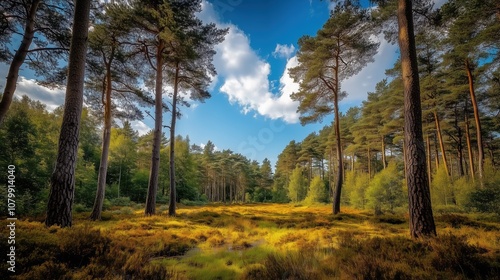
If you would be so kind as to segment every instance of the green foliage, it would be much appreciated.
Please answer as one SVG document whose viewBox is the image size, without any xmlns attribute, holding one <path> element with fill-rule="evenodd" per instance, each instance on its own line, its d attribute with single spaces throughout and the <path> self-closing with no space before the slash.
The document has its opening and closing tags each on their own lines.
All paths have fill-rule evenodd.
<svg viewBox="0 0 500 280">
<path fill-rule="evenodd" d="M 472 181 L 465 177 L 461 177 L 459 178 L 454 180 L 453 185 L 455 192 L 456 202 L 457 206 L 461 207 L 462 209 L 465 207 L 469 200 L 470 195 L 476 188 L 475 184 Z"/>
<path fill-rule="evenodd" d="M 433 205 L 446 205 L 455 204 L 456 200 L 455 199 L 454 187 L 451 181 L 451 179 L 448 175 L 444 165 L 440 165 L 438 169 L 435 171 L 432 182 L 431 187 L 431 197 Z"/>
<path fill-rule="evenodd" d="M 358 209 L 363 209 L 367 206 L 368 200 L 366 193 L 370 182 L 370 178 L 368 174 L 363 172 L 355 171 L 350 171 L 346 173 L 345 187 L 343 192 L 344 196 L 343 201 L 354 207 Z"/>
<path fill-rule="evenodd" d="M 403 178 L 402 173 L 395 162 L 390 162 L 387 168 L 376 174 L 370 182 L 369 186 L 366 192 L 366 196 L 368 197 L 368 206 L 376 211 L 376 213 L 380 213 L 383 210 L 388 210 L 392 212 L 397 207 L 403 205 L 406 200 L 404 191 L 403 190 Z"/>
<path fill-rule="evenodd" d="M 303 176 L 302 172 L 302 168 L 301 168 L 297 166 L 293 171 L 291 175 L 290 182 L 288 188 L 288 193 L 287 195 L 289 199 L 293 202 L 297 202 L 301 201 L 305 198 L 307 191 L 307 184 L 306 180 Z"/>
<path fill-rule="evenodd" d="M 484 188 L 471 191 L 466 206 L 467 207 L 479 212 L 484 212 L 495 213 L 500 215 L 500 171 L 495 168 L 491 163 L 491 161 L 486 161 L 484 168 Z"/>
<path fill-rule="evenodd" d="M 304 201 L 306 204 L 323 203 L 328 202 L 328 196 L 324 181 L 322 180 L 320 176 L 315 176 L 312 180 L 308 190 L 307 195 Z"/>
</svg>

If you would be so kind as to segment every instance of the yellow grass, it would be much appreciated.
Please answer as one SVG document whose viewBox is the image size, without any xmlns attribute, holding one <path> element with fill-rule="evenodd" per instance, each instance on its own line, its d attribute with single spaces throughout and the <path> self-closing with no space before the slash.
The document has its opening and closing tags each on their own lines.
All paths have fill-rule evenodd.
<svg viewBox="0 0 500 280">
<path fill-rule="evenodd" d="M 314 253 L 315 262 L 309 264 L 314 271 L 307 272 L 318 277 L 329 275 L 335 278 L 342 278 L 340 263 L 346 260 L 333 255 L 333 251 L 354 240 L 370 240 L 376 237 L 409 239 L 407 218 L 402 215 L 375 217 L 369 212 L 343 208 L 340 215 L 332 216 L 330 205 L 306 206 L 283 204 L 258 204 L 226 205 L 218 204 L 205 206 L 181 207 L 176 217 L 161 215 L 145 218 L 142 211 L 125 211 L 108 216 L 107 221 L 93 222 L 87 221 L 86 213 L 78 214 L 72 229 L 61 229 L 57 227 L 46 228 L 39 222 L 21 220 L 17 222 L 17 252 L 18 268 L 17 279 L 48 279 L 47 275 L 62 276 L 77 279 L 90 279 L 100 277 L 107 279 L 121 279 L 130 275 L 135 279 L 148 279 L 150 275 L 167 275 L 175 279 L 261 279 L 266 267 L 272 266 L 272 262 L 287 262 L 286 258 L 271 259 L 274 254 Z M 481 248 L 481 254 L 499 259 L 500 251 L 500 224 L 489 221 L 481 221 L 471 216 L 436 217 L 439 236 L 451 234 L 465 238 L 466 242 Z M 89 258 L 84 258 L 86 245 L 102 253 L 89 252 Z M 350 258 L 348 251 L 343 251 L 346 258 Z M 0 268 L 6 272 L 5 261 Z M 64 263 L 65 256 L 73 261 Z M 79 246 L 74 245 L 81 237 L 81 241 Z"/>
</svg>

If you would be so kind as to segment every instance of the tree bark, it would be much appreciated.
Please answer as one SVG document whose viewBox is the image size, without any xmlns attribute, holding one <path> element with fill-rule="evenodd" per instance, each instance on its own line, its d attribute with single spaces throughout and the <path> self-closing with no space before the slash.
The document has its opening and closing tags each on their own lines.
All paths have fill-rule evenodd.
<svg viewBox="0 0 500 280">
<path fill-rule="evenodd" d="M 444 143 L 441 130 L 439 117 L 436 110 L 433 112 L 434 116 L 436 129 L 439 142 L 440 149 L 443 162 L 447 175 L 450 176 L 450 172 L 448 166 L 448 165 L 445 148 L 444 147 Z"/>
<path fill-rule="evenodd" d="M 469 121 L 467 112 L 465 112 L 465 130 L 467 147 L 468 151 L 469 162 L 470 174 L 470 178 L 471 176 L 473 183 L 475 180 L 474 159 L 473 156 L 472 145 L 470 136 Z"/>
<path fill-rule="evenodd" d="M 98 182 L 95 200 L 92 212 L 91 211 L 90 219 L 95 221 L 101 219 L 102 208 L 105 195 L 106 179 L 107 175 L 108 163 L 109 150 L 111 133 L 112 119 L 111 110 L 111 96 L 112 90 L 111 71 L 112 55 L 109 62 L 106 63 L 106 85 L 105 92 L 104 115 L 104 122 L 103 137 L 102 150 L 98 178 Z"/>
<path fill-rule="evenodd" d="M 481 125 L 478 106 L 476 99 L 474 87 L 474 81 L 470 66 L 469 59 L 466 59 L 465 66 L 468 78 L 471 101 L 473 108 L 476 127 L 476 133 L 478 149 L 478 171 L 481 187 L 483 184 L 484 158 L 483 142 L 482 140 Z"/>
<path fill-rule="evenodd" d="M 431 156 L 431 147 L 429 134 L 427 132 L 426 138 L 427 156 L 427 162 L 428 174 L 428 178 L 429 186 L 431 186 L 432 180 L 432 175 L 431 177 L 432 172 L 431 165 L 432 167 Z"/>
<path fill-rule="evenodd" d="M 155 93 L 155 127 L 153 140 L 153 144 L 151 166 L 149 179 L 147 199 L 146 202 L 145 215 L 156 215 L 156 197 L 157 193 L 160 162 L 160 154 L 162 134 L 162 97 L 163 73 L 162 69 L 163 65 L 163 56 L 164 40 L 159 39 L 156 56 L 156 70 Z"/>
<path fill-rule="evenodd" d="M 343 162 L 342 149 L 340 131 L 340 121 L 338 101 L 339 91 L 340 89 L 338 77 L 339 60 L 339 56 L 336 57 L 335 78 L 335 84 L 336 82 L 335 88 L 336 90 L 334 96 L 334 108 L 335 118 L 334 122 L 336 139 L 336 146 L 338 165 L 337 175 L 334 193 L 333 202 L 333 214 L 337 214 L 340 213 L 341 190 L 343 182 L 343 169 L 344 171 Z"/>
<path fill-rule="evenodd" d="M 176 216 L 176 197 L 175 174 L 175 129 L 177 117 L 177 98 L 178 94 L 179 72 L 179 62 L 177 62 L 175 70 L 174 84 L 174 88 L 172 104 L 172 115 L 170 129 L 170 191 L 169 212 L 169 216 Z"/>
<path fill-rule="evenodd" d="M 76 0 L 73 30 L 70 49 L 65 104 L 63 118 L 59 140 L 57 159 L 55 169 L 51 177 L 51 185 L 48 202 L 47 215 L 45 222 L 46 226 L 58 225 L 62 227 L 70 227 L 72 224 L 72 207 L 74 198 L 75 182 L 75 171 L 77 159 L 79 139 L 79 132 L 83 101 L 83 94 L 86 58 L 88 38 L 88 29 L 90 9 L 90 0 Z"/>
<path fill-rule="evenodd" d="M 424 236 L 436 235 L 436 230 L 432 211 L 428 178 L 426 167 L 426 158 L 423 140 L 419 80 L 413 23 L 412 10 L 412 0 L 398 0 L 398 20 L 399 42 L 401 57 L 402 73 L 404 88 L 404 113 L 405 123 L 404 136 L 406 148 L 406 153 L 405 157 L 407 174 L 407 181 L 409 202 L 410 234 L 412 238 L 416 238 Z"/>
<path fill-rule="evenodd" d="M 30 46 L 34 37 L 35 31 L 35 19 L 37 10 L 41 0 L 33 0 L 28 12 L 23 37 L 10 65 L 8 74 L 7 75 L 6 83 L 0 103 L 0 125 L 1 125 L 8 111 L 13 99 L 14 94 L 16 89 L 19 72 L 20 68 L 24 62 L 28 52 Z"/>
</svg>

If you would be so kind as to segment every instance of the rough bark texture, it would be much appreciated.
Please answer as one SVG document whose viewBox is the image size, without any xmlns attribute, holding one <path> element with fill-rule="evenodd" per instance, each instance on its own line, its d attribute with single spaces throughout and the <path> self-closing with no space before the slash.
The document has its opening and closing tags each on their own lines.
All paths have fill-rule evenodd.
<svg viewBox="0 0 500 280">
<path fill-rule="evenodd" d="M 27 20 L 24 31 L 23 37 L 10 65 L 8 74 L 7 75 L 6 83 L 0 103 L 0 123 L 1 125 L 12 102 L 14 94 L 16 89 L 19 71 L 20 68 L 24 62 L 28 51 L 33 39 L 35 32 L 34 28 L 35 26 L 35 19 L 37 10 L 41 0 L 34 0 L 29 8 L 27 16 Z"/>
<path fill-rule="evenodd" d="M 344 175 L 343 174 L 344 169 L 343 164 L 343 160 L 341 140 L 340 129 L 340 122 L 338 100 L 339 92 L 340 88 L 339 84 L 338 73 L 339 58 L 337 55 L 336 62 L 336 68 L 335 72 L 336 80 L 335 78 L 336 84 L 336 91 L 334 97 L 335 124 L 336 146 L 338 165 L 337 176 L 335 186 L 333 201 L 333 214 L 337 214 L 340 213 L 341 187 L 342 189 L 343 179 Z"/>
<path fill-rule="evenodd" d="M 98 182 L 95 200 L 92 212 L 90 216 L 90 220 L 100 220 L 102 211 L 103 201 L 104 203 L 106 181 L 108 165 L 108 159 L 110 142 L 112 121 L 111 108 L 111 95 L 112 91 L 111 72 L 111 61 L 106 64 L 106 85 L 105 92 L 104 115 L 104 122 L 103 137 L 102 150 L 98 178 Z"/>
<path fill-rule="evenodd" d="M 468 58 L 465 60 L 465 66 L 467 73 L 469 85 L 469 90 L 474 113 L 475 122 L 476 126 L 476 133 L 478 149 L 478 169 L 479 179 L 482 187 L 483 182 L 484 160 L 484 154 L 482 136 L 481 130 L 481 125 L 478 106 L 476 99 L 474 87 L 474 81 L 470 66 Z"/>
<path fill-rule="evenodd" d="M 169 216 L 175 216 L 176 212 L 176 197 L 175 174 L 175 130 L 177 115 L 177 101 L 178 87 L 179 67 L 179 63 L 177 63 L 176 68 L 174 82 L 174 91 L 172 103 L 172 116 L 170 130 L 170 191 L 169 212 Z"/>
<path fill-rule="evenodd" d="M 412 6 L 412 0 L 398 0 L 398 19 L 399 41 L 404 89 L 404 105 L 405 127 L 404 131 L 406 150 L 405 156 L 409 202 L 410 232 L 411 237 L 416 238 L 424 236 L 436 235 L 436 231 L 432 212 L 430 194 L 426 165 L 426 159 L 422 131 L 421 112 L 420 93 L 417 60 L 413 27 Z"/>
<path fill-rule="evenodd" d="M 81 117 L 83 100 L 83 92 L 88 36 L 88 28 L 90 8 L 90 0 L 76 0 L 73 30 L 73 35 L 71 41 L 65 104 L 62 125 L 59 139 L 58 154 L 55 169 L 51 177 L 51 185 L 48 203 L 47 214 L 45 222 L 46 226 L 57 225 L 64 227 L 70 227 L 72 224 L 72 206 L 74 197 L 75 177 L 75 172 L 79 140 L 79 129 Z"/>
<path fill-rule="evenodd" d="M 152 215 L 156 214 L 156 198 L 158 186 L 160 155 L 162 132 L 162 88 L 163 74 L 162 70 L 163 62 L 163 54 L 164 42 L 160 39 L 157 49 L 156 70 L 155 99 L 155 126 L 153 142 L 152 156 L 147 198 L 146 202 L 145 215 Z"/>
</svg>

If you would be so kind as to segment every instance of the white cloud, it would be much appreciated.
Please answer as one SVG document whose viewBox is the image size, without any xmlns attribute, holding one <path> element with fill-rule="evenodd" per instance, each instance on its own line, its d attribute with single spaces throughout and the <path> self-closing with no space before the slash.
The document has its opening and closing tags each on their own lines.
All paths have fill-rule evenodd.
<svg viewBox="0 0 500 280">
<path fill-rule="evenodd" d="M 204 149 L 206 145 L 205 143 L 202 143 L 199 145 L 201 149 Z M 214 151 L 220 151 L 218 147 L 215 145 L 214 146 Z"/>
<path fill-rule="evenodd" d="M 244 32 L 234 25 L 219 22 L 212 4 L 204 0 L 202 3 L 203 11 L 197 16 L 205 22 L 215 22 L 220 28 L 229 28 L 228 33 L 222 43 L 216 46 L 217 55 L 214 58 L 214 62 L 218 75 L 217 79 L 222 84 L 218 90 L 227 95 L 228 99 L 231 104 L 237 104 L 242 107 L 242 112 L 246 114 L 253 111 L 258 113 L 263 116 L 273 119 L 281 118 L 287 122 L 294 123 L 298 121 L 298 116 L 296 112 L 298 104 L 290 99 L 290 95 L 292 92 L 291 79 L 288 75 L 288 68 L 297 63 L 293 58 L 288 60 L 287 66 L 280 81 L 281 87 L 280 91 L 277 95 L 271 92 L 271 84 L 269 80 L 270 70 L 270 64 L 263 59 L 251 48 L 249 39 Z M 287 58 L 292 54 L 295 49 L 294 45 L 289 46 L 285 45 L 277 45 L 276 54 L 282 55 Z"/>
<path fill-rule="evenodd" d="M 383 79 L 386 78 L 385 70 L 392 68 L 397 58 L 398 47 L 389 43 L 381 35 L 376 38 L 380 43 L 378 51 L 374 58 L 374 62 L 367 65 L 356 75 L 342 82 L 341 85 L 342 90 L 347 92 L 348 96 L 341 102 L 354 103 L 359 103 L 365 99 L 366 101 L 367 93 L 375 90 L 375 85 Z"/>
<path fill-rule="evenodd" d="M 17 99 L 25 95 L 34 100 L 38 100 L 46 105 L 48 110 L 52 111 L 53 110 L 64 103 L 65 95 L 65 88 L 55 88 L 53 89 L 41 86 L 34 81 L 36 80 L 28 79 L 20 75 L 18 79 L 16 90 L 14 95 Z M 0 63 L 0 76 L 2 80 L 0 80 L 0 88 L 3 92 L 6 80 L 4 79 L 7 75 L 9 67 L 6 63 Z"/>
<path fill-rule="evenodd" d="M 285 44 L 286 45 L 277 44 L 277 45 L 274 52 L 273 51 L 273 56 L 275 57 L 288 58 L 286 59 L 290 58 L 293 53 L 294 53 L 295 49 L 294 45 L 292 44 L 289 46 Z"/>
<path fill-rule="evenodd" d="M 132 129 L 138 132 L 139 136 L 140 136 L 147 134 L 150 130 L 151 132 L 151 128 L 142 121 L 136 120 L 134 121 L 132 121 L 131 124 Z"/>
</svg>

